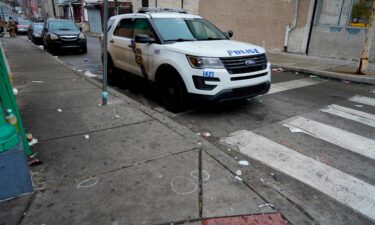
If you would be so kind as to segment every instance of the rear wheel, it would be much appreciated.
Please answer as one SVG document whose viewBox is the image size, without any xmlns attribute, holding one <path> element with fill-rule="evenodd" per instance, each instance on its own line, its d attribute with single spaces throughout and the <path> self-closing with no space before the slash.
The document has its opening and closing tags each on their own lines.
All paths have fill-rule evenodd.
<svg viewBox="0 0 375 225">
<path fill-rule="evenodd" d="M 167 76 L 167 78 L 162 81 L 160 85 L 163 103 L 166 109 L 172 112 L 179 112 L 183 110 L 186 106 L 186 104 L 187 94 L 185 86 L 181 78 L 177 74 L 175 75 L 171 75 Z"/>
<path fill-rule="evenodd" d="M 48 52 L 53 55 L 55 54 L 55 49 L 54 49 L 51 47 L 47 45 L 46 47 Z"/>
</svg>

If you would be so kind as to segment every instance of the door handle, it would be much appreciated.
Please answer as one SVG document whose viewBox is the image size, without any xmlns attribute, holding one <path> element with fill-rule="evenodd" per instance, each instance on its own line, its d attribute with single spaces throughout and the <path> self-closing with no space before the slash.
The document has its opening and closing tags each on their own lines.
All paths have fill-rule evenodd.
<svg viewBox="0 0 375 225">
<path fill-rule="evenodd" d="M 114 40 L 110 40 L 110 43 L 114 43 Z"/>
<path fill-rule="evenodd" d="M 133 45 L 128 45 L 129 48 L 133 48 Z"/>
</svg>

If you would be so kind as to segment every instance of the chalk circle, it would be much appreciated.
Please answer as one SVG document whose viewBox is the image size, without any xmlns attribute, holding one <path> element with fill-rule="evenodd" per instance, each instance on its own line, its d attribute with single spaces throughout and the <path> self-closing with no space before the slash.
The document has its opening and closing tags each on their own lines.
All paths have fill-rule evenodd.
<svg viewBox="0 0 375 225">
<path fill-rule="evenodd" d="M 181 195 L 190 194 L 196 191 L 197 189 L 197 185 L 191 180 L 185 177 L 179 176 L 173 178 L 170 184 L 173 191 L 177 194 Z"/>
<path fill-rule="evenodd" d="M 99 179 L 100 178 L 92 177 L 87 179 L 86 179 L 80 182 L 77 186 L 77 188 L 89 188 L 94 186 L 98 183 Z"/>
<path fill-rule="evenodd" d="M 205 181 L 209 180 L 210 176 L 208 172 L 204 170 L 202 170 L 202 177 L 204 181 Z M 198 171 L 193 171 L 192 173 L 191 171 L 191 176 L 194 178 L 199 179 L 198 175 Z"/>
</svg>

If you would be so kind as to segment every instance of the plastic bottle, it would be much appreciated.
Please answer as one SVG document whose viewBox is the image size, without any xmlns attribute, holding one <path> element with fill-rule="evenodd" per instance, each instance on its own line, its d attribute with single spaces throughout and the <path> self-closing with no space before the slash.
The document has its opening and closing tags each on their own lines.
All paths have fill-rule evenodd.
<svg viewBox="0 0 375 225">
<path fill-rule="evenodd" d="M 7 123 L 11 124 L 12 125 L 16 128 L 17 132 L 19 132 L 17 117 L 13 114 L 12 109 L 7 109 L 8 116 L 7 114 L 6 119 Z"/>
</svg>

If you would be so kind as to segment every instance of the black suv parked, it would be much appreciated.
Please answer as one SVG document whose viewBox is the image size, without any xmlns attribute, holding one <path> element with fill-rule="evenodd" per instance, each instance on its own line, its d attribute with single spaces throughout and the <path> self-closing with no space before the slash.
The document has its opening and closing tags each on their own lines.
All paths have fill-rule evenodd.
<svg viewBox="0 0 375 225">
<path fill-rule="evenodd" d="M 73 21 L 60 19 L 48 19 L 44 24 L 42 36 L 44 48 L 48 50 L 49 52 L 54 53 L 59 50 L 64 49 L 75 49 L 79 50 L 83 53 L 87 53 L 87 45 L 86 36 L 81 31 L 81 30 Z"/>
</svg>

